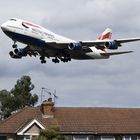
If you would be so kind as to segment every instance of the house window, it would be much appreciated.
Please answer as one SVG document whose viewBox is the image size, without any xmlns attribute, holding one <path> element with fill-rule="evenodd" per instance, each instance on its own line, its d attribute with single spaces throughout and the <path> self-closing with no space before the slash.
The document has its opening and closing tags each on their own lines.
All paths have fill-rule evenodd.
<svg viewBox="0 0 140 140">
<path fill-rule="evenodd" d="M 125 136 L 124 135 L 123 140 L 138 140 L 138 137 L 135 135 L 131 136 Z"/>
<path fill-rule="evenodd" d="M 75 136 L 74 135 L 73 140 L 89 140 L 88 136 Z"/>
<path fill-rule="evenodd" d="M 140 140 L 140 136 L 137 136 L 137 140 Z"/>
<path fill-rule="evenodd" d="M 102 135 L 101 140 L 115 140 L 115 137 L 111 136 L 103 136 Z"/>
<path fill-rule="evenodd" d="M 27 135 L 29 136 L 24 136 L 24 140 L 31 140 L 31 136 Z"/>
<path fill-rule="evenodd" d="M 124 135 L 123 140 L 131 140 L 131 136 L 125 136 Z"/>
<path fill-rule="evenodd" d="M 17 139 L 20 140 L 32 140 L 32 136 L 26 135 L 22 135 L 24 136 L 18 136 Z M 1 140 L 1 139 L 0 138 L 0 140 Z"/>
</svg>

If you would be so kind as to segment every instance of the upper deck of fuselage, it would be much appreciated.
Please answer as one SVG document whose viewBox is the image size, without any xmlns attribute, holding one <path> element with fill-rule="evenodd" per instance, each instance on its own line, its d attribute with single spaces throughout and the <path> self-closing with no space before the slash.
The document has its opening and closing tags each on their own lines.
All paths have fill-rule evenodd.
<svg viewBox="0 0 140 140">
<path fill-rule="evenodd" d="M 4 29 L 7 27 L 7 28 L 10 27 L 16 28 L 20 28 L 25 29 L 23 28 L 27 29 L 34 28 L 34 29 L 43 30 L 43 27 L 40 26 L 35 24 L 28 21 L 23 20 L 16 18 L 11 18 L 11 19 L 1 25 L 1 28 Z"/>
<path fill-rule="evenodd" d="M 46 40 L 46 42 L 73 42 L 75 41 L 68 38 L 56 34 L 43 27 L 33 23 L 29 21 L 24 20 L 16 18 L 11 18 L 11 19 L 1 25 L 2 30 L 6 33 L 7 32 L 9 32 L 21 34 L 31 36 L 35 38 Z"/>
</svg>

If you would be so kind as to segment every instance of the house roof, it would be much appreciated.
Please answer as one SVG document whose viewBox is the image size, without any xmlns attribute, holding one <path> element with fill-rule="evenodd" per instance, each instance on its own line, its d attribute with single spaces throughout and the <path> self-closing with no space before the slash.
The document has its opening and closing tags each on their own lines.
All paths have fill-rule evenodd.
<svg viewBox="0 0 140 140">
<path fill-rule="evenodd" d="M 42 119 L 42 115 L 38 107 L 25 107 L 25 108 L 9 117 L 9 118 L 6 119 L 1 122 L 0 123 L 0 133 L 16 133 L 26 126 L 29 123 L 34 119 L 38 120 L 40 122 L 45 126 L 47 126 L 51 124 L 53 124 L 53 120 L 49 119 L 47 119 L 47 122 L 43 117 Z"/>
<path fill-rule="evenodd" d="M 10 117 L 0 123 L 0 133 L 16 133 L 25 127 L 31 120 L 35 119 L 40 122 L 43 126 L 47 127 L 50 125 L 56 124 L 60 126 L 60 128 L 61 132 L 66 133 L 84 133 L 105 134 L 140 134 L 140 109 L 138 108 L 126 109 L 128 108 L 74 108 L 60 107 L 56 107 L 53 113 L 54 117 L 52 118 L 43 117 L 39 107 L 25 107 L 24 109 L 14 114 Z"/>
</svg>

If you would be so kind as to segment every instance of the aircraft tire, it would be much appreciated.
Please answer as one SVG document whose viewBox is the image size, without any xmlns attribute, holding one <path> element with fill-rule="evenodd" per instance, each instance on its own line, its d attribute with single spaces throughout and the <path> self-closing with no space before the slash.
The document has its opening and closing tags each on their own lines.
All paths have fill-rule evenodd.
<svg viewBox="0 0 140 140">
<path fill-rule="evenodd" d="M 43 64 L 46 63 L 46 60 L 41 60 L 42 65 Z"/>
<path fill-rule="evenodd" d="M 45 58 L 46 57 L 42 56 L 41 55 L 40 60 L 44 60 Z"/>
<path fill-rule="evenodd" d="M 52 62 L 57 63 L 61 62 L 57 59 L 52 59 Z"/>
</svg>

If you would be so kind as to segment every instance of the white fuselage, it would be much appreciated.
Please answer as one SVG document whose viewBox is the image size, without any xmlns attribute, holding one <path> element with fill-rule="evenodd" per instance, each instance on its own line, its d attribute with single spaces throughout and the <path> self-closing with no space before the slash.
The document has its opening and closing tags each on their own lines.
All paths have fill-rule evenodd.
<svg viewBox="0 0 140 140">
<path fill-rule="evenodd" d="M 19 19 L 15 19 L 15 17 L 13 20 L 9 20 L 9 21 L 1 25 L 2 29 L 6 31 L 9 31 L 15 33 L 24 35 L 33 37 L 34 38 L 46 40 L 48 42 L 59 42 L 63 40 L 65 42 L 73 42 L 74 40 L 69 39 L 65 37 L 58 35 L 48 30 L 47 29 L 35 24 L 25 21 Z"/>
<path fill-rule="evenodd" d="M 15 18 L 12 19 L 1 25 L 2 30 L 14 41 L 18 41 L 25 44 L 36 47 L 40 47 L 44 45 L 44 43 L 65 43 L 73 43 L 77 41 L 61 36 L 56 34 L 48 30 L 47 29 L 33 23 L 19 19 Z M 72 58 L 81 59 L 104 59 L 109 57 L 107 56 L 101 55 L 101 53 L 105 53 L 105 51 L 98 49 L 94 47 L 89 48 L 93 51 L 83 54 L 88 57 L 84 57 L 76 54 L 77 52 L 74 52 L 72 56 L 73 56 Z M 77 58 L 74 56 L 76 55 L 77 55 Z"/>
</svg>

